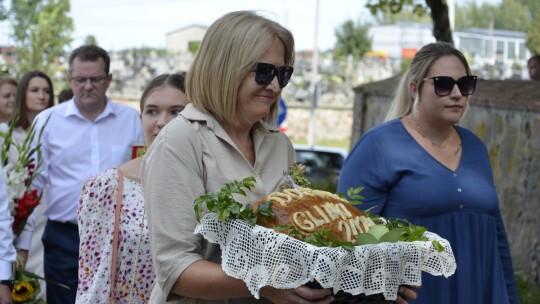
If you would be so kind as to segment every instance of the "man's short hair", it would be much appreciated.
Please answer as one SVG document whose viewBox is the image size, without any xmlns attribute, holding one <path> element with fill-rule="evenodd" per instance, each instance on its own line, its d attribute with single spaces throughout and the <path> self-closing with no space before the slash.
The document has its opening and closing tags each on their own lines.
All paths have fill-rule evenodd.
<svg viewBox="0 0 540 304">
<path fill-rule="evenodd" d="M 69 59 L 69 72 L 71 73 L 73 69 L 73 62 L 75 58 L 79 58 L 80 61 L 90 61 L 94 62 L 101 58 L 105 61 L 105 71 L 107 75 L 109 74 L 110 64 L 110 58 L 107 52 L 102 48 L 95 45 L 83 45 L 72 52 Z"/>
<path fill-rule="evenodd" d="M 528 59 L 527 63 L 529 63 L 533 61 L 535 61 L 540 62 L 540 54 L 535 54 L 537 55 L 534 55 Z"/>
</svg>

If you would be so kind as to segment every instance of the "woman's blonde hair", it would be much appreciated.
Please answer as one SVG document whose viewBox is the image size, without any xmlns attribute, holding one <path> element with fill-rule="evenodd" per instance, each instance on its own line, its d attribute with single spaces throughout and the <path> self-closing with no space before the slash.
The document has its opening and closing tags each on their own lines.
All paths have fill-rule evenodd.
<svg viewBox="0 0 540 304">
<path fill-rule="evenodd" d="M 412 61 L 409 69 L 402 77 L 396 91 L 395 95 L 385 119 L 386 122 L 395 118 L 402 117 L 412 112 L 417 105 L 418 101 L 418 95 L 412 96 L 410 89 L 410 83 L 417 83 L 417 92 L 420 91 L 423 85 L 423 79 L 426 78 L 434 62 L 438 59 L 444 56 L 455 56 L 462 62 L 466 70 L 467 75 L 471 75 L 471 71 L 466 59 L 463 54 L 449 43 L 441 42 L 436 42 L 425 45 L 417 52 Z"/>
<path fill-rule="evenodd" d="M 210 113 L 218 119 L 234 124 L 239 120 L 237 116 L 237 94 L 242 82 L 253 70 L 257 61 L 266 51 L 273 41 L 278 40 L 284 45 L 284 63 L 291 66 L 294 64 L 294 39 L 291 32 L 276 22 L 258 15 L 251 11 L 236 11 L 225 15 L 213 23 L 207 31 L 192 65 L 187 75 L 186 82 L 186 95 L 195 107 Z M 271 123 L 275 120 L 278 104 L 277 102 L 272 105 L 269 115 L 263 120 Z"/>
</svg>

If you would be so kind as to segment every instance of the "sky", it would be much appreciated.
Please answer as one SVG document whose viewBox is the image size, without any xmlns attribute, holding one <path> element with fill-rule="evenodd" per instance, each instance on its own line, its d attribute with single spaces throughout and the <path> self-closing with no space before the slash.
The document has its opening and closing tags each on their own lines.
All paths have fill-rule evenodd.
<svg viewBox="0 0 540 304">
<path fill-rule="evenodd" d="M 313 49 L 316 45 L 321 51 L 332 48 L 335 43 L 335 30 L 348 20 L 359 21 L 369 21 L 372 17 L 365 7 L 365 0 L 71 0 L 71 16 L 74 21 L 73 48 L 83 44 L 86 36 L 94 34 L 99 45 L 109 51 L 142 46 L 161 48 L 166 47 L 166 34 L 181 28 L 195 24 L 206 26 L 228 12 L 238 10 L 256 10 L 265 16 L 278 22 L 290 30 L 295 38 L 297 50 Z M 3 21 L 0 25 L 0 44 L 9 44 L 9 24 Z M 319 5 L 318 14 L 319 17 L 317 39 L 315 34 L 317 9 L 317 1 Z M 484 0 L 480 2 L 500 3 L 501 0 Z M 471 0 L 457 0 L 457 3 Z M 9 1 L 4 1 L 4 5 L 9 5 Z"/>
</svg>

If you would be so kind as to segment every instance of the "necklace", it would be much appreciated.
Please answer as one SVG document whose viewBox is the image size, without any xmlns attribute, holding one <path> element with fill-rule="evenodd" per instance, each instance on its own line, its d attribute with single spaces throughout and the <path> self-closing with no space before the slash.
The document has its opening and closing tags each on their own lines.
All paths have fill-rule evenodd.
<svg viewBox="0 0 540 304">
<path fill-rule="evenodd" d="M 453 154 L 455 155 L 453 156 L 457 156 L 457 155 L 461 149 L 462 148 L 462 144 L 460 143 L 458 147 L 456 149 Z"/>
<path fill-rule="evenodd" d="M 411 114 L 409 122 L 413 128 L 419 134 L 430 142 L 433 148 L 442 149 L 446 148 L 445 143 L 447 141 L 451 134 L 451 130 L 450 128 L 448 132 L 441 144 L 437 144 L 434 142 L 423 133 L 417 121 L 416 121 Z M 458 149 L 455 153 L 459 152 L 459 146 Z"/>
</svg>

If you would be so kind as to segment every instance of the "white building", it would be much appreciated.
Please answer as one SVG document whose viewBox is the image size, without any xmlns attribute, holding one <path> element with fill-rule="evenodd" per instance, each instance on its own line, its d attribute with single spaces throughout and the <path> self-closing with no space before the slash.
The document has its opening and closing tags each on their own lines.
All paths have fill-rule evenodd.
<svg viewBox="0 0 540 304">
<path fill-rule="evenodd" d="M 527 59 L 531 56 L 531 52 L 526 48 L 526 34 L 522 32 L 503 30 L 471 28 L 472 29 L 462 29 L 453 31 L 453 38 L 455 46 L 459 49 L 469 58 L 471 67 L 481 69 L 487 66 L 506 66 L 503 78 L 512 76 L 512 72 L 508 69 L 522 68 L 526 66 Z M 389 58 L 395 60 L 399 61 L 407 54 L 413 53 L 424 45 L 435 41 L 432 31 L 433 25 L 425 23 L 421 24 L 415 23 L 399 23 L 391 25 L 374 26 L 369 29 L 368 35 L 372 38 L 372 51 L 386 53 Z"/>
<path fill-rule="evenodd" d="M 472 28 L 470 29 L 465 29 L 454 32 L 454 39 L 455 45 L 472 56 L 482 58 L 485 63 L 491 64 L 502 63 L 508 65 L 517 64 L 524 65 L 531 54 L 526 45 L 527 35 L 523 32 L 489 29 Z"/>
<path fill-rule="evenodd" d="M 376 52 L 381 52 L 386 53 L 388 57 L 395 59 L 402 58 L 403 51 L 409 49 L 415 49 L 417 50 L 424 45 L 436 41 L 432 33 L 432 25 L 425 23 L 396 23 L 398 24 L 375 26 L 370 27 L 368 34 L 372 39 L 372 50 Z"/>
<path fill-rule="evenodd" d="M 200 25 L 191 25 L 170 32 L 166 34 L 166 48 L 168 52 L 172 54 L 177 53 L 185 54 L 191 50 L 197 49 L 201 42 L 208 28 L 208 27 Z"/>
</svg>

